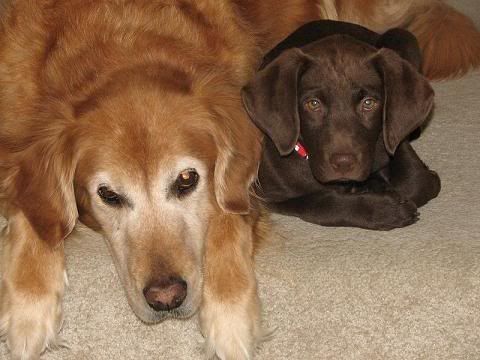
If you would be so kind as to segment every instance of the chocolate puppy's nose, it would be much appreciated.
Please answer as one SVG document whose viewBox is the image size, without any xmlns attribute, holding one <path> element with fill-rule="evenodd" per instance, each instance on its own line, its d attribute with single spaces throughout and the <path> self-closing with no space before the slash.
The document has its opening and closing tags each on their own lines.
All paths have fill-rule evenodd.
<svg viewBox="0 0 480 360">
<path fill-rule="evenodd" d="M 356 161 L 356 159 L 355 155 L 347 153 L 343 154 L 344 153 L 336 153 L 331 156 L 329 160 L 331 165 L 334 170 L 344 174 L 352 170 L 354 165 Z"/>
<path fill-rule="evenodd" d="M 168 311 L 179 307 L 185 299 L 187 294 L 187 284 L 182 278 L 171 276 L 157 279 L 144 288 L 143 292 L 146 300 L 150 307 L 157 311 Z"/>
</svg>

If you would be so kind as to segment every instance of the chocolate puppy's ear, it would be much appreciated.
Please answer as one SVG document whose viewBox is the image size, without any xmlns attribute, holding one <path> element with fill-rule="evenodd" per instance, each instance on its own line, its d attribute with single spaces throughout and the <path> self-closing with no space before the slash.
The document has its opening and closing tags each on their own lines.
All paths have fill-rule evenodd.
<svg viewBox="0 0 480 360">
<path fill-rule="evenodd" d="M 383 131 L 385 147 L 389 154 L 393 155 L 399 143 L 403 140 L 416 129 L 424 123 L 432 108 L 433 104 L 434 92 L 427 79 L 421 74 L 408 62 L 403 59 L 395 52 L 385 48 L 378 51 L 371 60 L 383 78 L 384 86 Z"/>
<path fill-rule="evenodd" d="M 404 29 L 394 28 L 386 32 L 379 37 L 376 43 L 376 48 L 387 48 L 394 51 L 402 58 L 411 64 L 417 71 L 421 72 L 422 60 L 422 53 L 418 42 L 415 36 L 410 32 Z"/>
<path fill-rule="evenodd" d="M 242 89 L 242 97 L 245 108 L 250 117 L 257 127 L 265 133 L 273 142 L 281 155 L 287 155 L 292 152 L 298 139 L 300 131 L 300 122 L 298 110 L 298 82 L 305 64 L 311 60 L 299 48 L 292 48 L 283 53 L 265 68 L 257 73 L 253 80 Z"/>
</svg>

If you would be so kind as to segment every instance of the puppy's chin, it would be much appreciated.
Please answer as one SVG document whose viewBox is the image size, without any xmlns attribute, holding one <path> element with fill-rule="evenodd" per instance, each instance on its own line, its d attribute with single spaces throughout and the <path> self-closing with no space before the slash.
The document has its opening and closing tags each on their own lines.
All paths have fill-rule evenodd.
<svg viewBox="0 0 480 360">
<path fill-rule="evenodd" d="M 365 181 L 369 177 L 371 173 L 370 168 L 366 170 L 355 170 L 348 173 L 343 174 L 327 168 L 321 168 L 317 169 L 312 169 L 312 173 L 316 180 L 323 184 L 341 184 L 356 183 Z"/>
<path fill-rule="evenodd" d="M 327 176 L 314 176 L 316 180 L 323 184 L 328 185 L 334 184 L 339 185 L 346 185 L 354 183 L 359 183 L 363 182 L 368 179 L 369 174 L 366 175 L 352 176 L 335 175 Z"/>
<path fill-rule="evenodd" d="M 337 179 L 339 180 L 334 180 L 326 182 L 324 182 L 325 185 L 334 186 L 355 186 L 361 184 L 361 181 L 352 180 L 348 179 Z"/>
</svg>

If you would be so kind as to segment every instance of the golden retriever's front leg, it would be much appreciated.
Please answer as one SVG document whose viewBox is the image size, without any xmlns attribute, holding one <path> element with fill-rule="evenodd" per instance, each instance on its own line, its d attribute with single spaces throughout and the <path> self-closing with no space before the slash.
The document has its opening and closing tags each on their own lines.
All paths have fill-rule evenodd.
<svg viewBox="0 0 480 360">
<path fill-rule="evenodd" d="M 224 215 L 212 221 L 206 248 L 203 301 L 200 310 L 200 323 L 202 332 L 206 339 L 206 348 L 208 357 L 218 356 L 221 360 L 242 359 L 249 359 L 253 358 L 255 347 L 261 335 L 261 328 L 260 307 L 254 270 L 252 238 L 252 229 L 246 219 L 238 215 Z"/>
<path fill-rule="evenodd" d="M 0 291 L 0 334 L 5 337 L 13 359 L 29 360 L 38 359 L 43 351 L 47 348 L 58 345 L 57 336 L 63 322 L 62 302 L 65 284 L 63 243 L 54 249 L 38 237 L 22 213 L 18 213 L 9 219 L 9 224 L 2 237 L 4 248 L 2 262 L 2 281 Z"/>
</svg>

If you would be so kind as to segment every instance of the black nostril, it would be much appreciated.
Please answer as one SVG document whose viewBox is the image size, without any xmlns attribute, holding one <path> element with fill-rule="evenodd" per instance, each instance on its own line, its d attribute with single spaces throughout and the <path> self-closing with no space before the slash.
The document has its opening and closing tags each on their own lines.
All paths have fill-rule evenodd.
<svg viewBox="0 0 480 360">
<path fill-rule="evenodd" d="M 179 307 L 185 299 L 187 295 L 187 283 L 182 278 L 171 276 L 157 279 L 144 288 L 143 293 L 148 304 L 152 308 L 156 311 L 168 311 Z"/>
<path fill-rule="evenodd" d="M 356 159 L 355 155 L 346 153 L 348 154 L 337 153 L 332 155 L 329 160 L 334 170 L 344 173 L 351 171 L 356 161 Z"/>
</svg>

